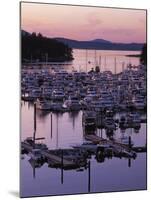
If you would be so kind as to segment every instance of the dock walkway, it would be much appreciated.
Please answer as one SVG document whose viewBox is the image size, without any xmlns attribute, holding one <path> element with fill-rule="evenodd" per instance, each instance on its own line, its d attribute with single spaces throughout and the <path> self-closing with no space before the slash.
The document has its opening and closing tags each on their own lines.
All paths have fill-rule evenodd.
<svg viewBox="0 0 151 200">
<path fill-rule="evenodd" d="M 130 153 L 134 154 L 137 152 L 135 151 L 127 145 L 125 144 L 123 144 L 119 142 L 114 140 L 110 140 L 104 139 L 98 136 L 94 135 L 85 135 L 85 139 L 88 140 L 89 140 L 96 144 L 104 144 L 112 146 L 115 150 L 122 151 L 124 151 L 128 153 L 128 154 Z"/>
</svg>

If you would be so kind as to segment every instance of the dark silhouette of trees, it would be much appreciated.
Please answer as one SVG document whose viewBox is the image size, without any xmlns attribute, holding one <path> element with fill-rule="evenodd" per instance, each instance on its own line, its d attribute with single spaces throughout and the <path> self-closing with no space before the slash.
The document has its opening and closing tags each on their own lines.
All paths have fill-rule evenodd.
<svg viewBox="0 0 151 200">
<path fill-rule="evenodd" d="M 141 54 L 140 59 L 141 64 L 146 65 L 147 65 L 147 44 L 143 44 L 145 45 L 143 46 Z"/>
<path fill-rule="evenodd" d="M 37 35 L 34 31 L 32 34 L 22 34 L 21 40 L 22 50 L 22 62 L 40 61 L 41 62 L 49 61 L 56 62 L 70 61 L 73 60 L 72 51 L 72 49 L 70 48 L 65 44 L 61 42 L 54 39 L 48 38 L 41 35 L 43 34 L 39 33 Z"/>
</svg>

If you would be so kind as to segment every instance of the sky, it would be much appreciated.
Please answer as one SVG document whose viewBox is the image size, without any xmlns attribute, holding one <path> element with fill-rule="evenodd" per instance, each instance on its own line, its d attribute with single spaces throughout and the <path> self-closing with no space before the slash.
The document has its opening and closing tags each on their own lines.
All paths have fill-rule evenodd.
<svg viewBox="0 0 151 200">
<path fill-rule="evenodd" d="M 139 42 L 143 43 L 146 42 L 146 10 L 123 9 L 109 8 L 93 7 L 73 6 L 61 5 L 45 4 L 25 3 L 25 2 L 21 4 L 21 29 L 25 30 L 29 32 L 39 32 L 43 35 L 49 37 L 61 37 L 78 40 L 84 40 L 103 39 L 115 42 L 131 43 L 132 42 Z"/>
</svg>

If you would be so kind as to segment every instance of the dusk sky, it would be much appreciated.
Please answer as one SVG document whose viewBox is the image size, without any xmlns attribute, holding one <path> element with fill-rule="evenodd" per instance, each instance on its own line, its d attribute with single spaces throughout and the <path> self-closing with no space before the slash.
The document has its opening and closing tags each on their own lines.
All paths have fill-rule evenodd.
<svg viewBox="0 0 151 200">
<path fill-rule="evenodd" d="M 146 10 L 136 10 L 105 8 L 88 7 L 72 6 L 46 4 L 25 3 L 21 3 L 21 28 L 29 32 L 39 32 L 48 37 L 63 37 L 71 39 L 82 40 L 90 40 L 98 38 L 109 40 L 115 42 L 123 42 L 127 43 L 132 42 L 146 42 Z"/>
</svg>

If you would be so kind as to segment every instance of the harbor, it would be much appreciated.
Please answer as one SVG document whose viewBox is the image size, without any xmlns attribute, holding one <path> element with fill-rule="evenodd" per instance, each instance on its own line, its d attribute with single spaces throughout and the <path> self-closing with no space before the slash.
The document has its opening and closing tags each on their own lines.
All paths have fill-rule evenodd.
<svg viewBox="0 0 151 200">
<path fill-rule="evenodd" d="M 102 185 L 103 191 L 108 191 L 112 189 L 111 183 L 108 182 L 109 189 L 106 188 L 101 177 L 98 181 L 97 176 L 102 176 L 103 171 L 113 177 L 112 168 L 116 165 L 123 166 L 120 175 L 127 184 L 130 184 L 126 176 L 131 180 L 131 173 L 135 173 L 137 177 L 141 170 L 146 170 L 146 153 L 147 149 L 146 132 L 146 73 L 145 66 L 128 63 L 119 70 L 117 57 L 112 64 L 112 71 L 108 70 L 101 70 L 101 60 L 98 65 L 86 72 L 84 67 L 83 71 L 74 69 L 68 70 L 68 65 L 53 65 L 52 63 L 45 65 L 41 65 L 35 69 L 36 64 L 33 68 L 29 67 L 22 69 L 21 86 L 22 137 L 21 148 L 22 158 L 21 163 L 27 167 L 31 174 L 30 181 L 35 185 L 30 194 L 31 195 L 35 193 L 38 195 L 37 188 L 37 177 L 40 171 L 44 176 L 44 172 L 56 174 L 55 183 L 59 188 L 55 190 L 59 194 L 63 191 L 80 193 L 100 191 L 98 184 Z M 75 177 L 74 189 L 68 191 L 69 182 L 65 183 L 66 177 L 66 176 Z M 130 188 L 127 186 L 121 187 L 114 177 L 115 182 L 121 190 Z M 47 185 L 43 183 L 45 187 L 43 191 L 50 193 Z M 28 190 L 28 182 L 24 177 L 23 180 Z M 82 186 L 76 186 L 80 178 Z M 135 187 L 131 181 L 132 188 L 137 189 L 142 186 Z M 118 176 L 118 171 L 114 173 Z M 96 176 L 97 171 L 100 175 Z M 54 186 L 53 182 L 49 184 Z M 94 183 L 94 176 L 96 180 Z M 109 167 L 107 163 L 110 163 Z"/>
</svg>

